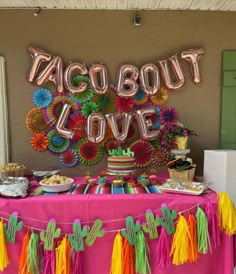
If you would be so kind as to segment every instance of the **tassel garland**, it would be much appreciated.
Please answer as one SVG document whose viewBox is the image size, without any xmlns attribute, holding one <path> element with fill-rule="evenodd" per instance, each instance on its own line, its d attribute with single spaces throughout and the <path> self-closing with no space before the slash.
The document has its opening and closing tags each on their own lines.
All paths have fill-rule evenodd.
<svg viewBox="0 0 236 274">
<path fill-rule="evenodd" d="M 28 230 L 23 239 L 22 245 L 21 252 L 19 260 L 19 274 L 27 274 L 28 272 L 27 257 L 28 259 L 28 247 L 30 239 L 30 234 Z"/>
<path fill-rule="evenodd" d="M 122 253 L 123 259 L 123 268 L 122 266 L 123 272 L 121 273 L 130 274 L 135 274 L 135 251 L 134 246 L 129 244 L 128 239 L 129 238 L 124 238 L 123 243 L 123 249 Z"/>
<path fill-rule="evenodd" d="M 36 233 L 32 232 L 30 238 L 27 251 L 27 259 L 28 271 L 32 274 L 39 274 L 40 272 L 40 268 L 41 256 L 39 246 L 39 237 Z"/>
<path fill-rule="evenodd" d="M 9 261 L 7 250 L 6 244 L 6 240 L 4 232 L 4 228 L 3 221 L 2 219 L 0 222 L 0 271 L 3 271 L 7 266 L 10 262 Z"/>
<path fill-rule="evenodd" d="M 115 236 L 112 253 L 111 264 L 110 274 L 123 274 L 122 271 L 122 243 L 122 237 L 119 231 L 116 236 Z"/>
<path fill-rule="evenodd" d="M 66 236 L 64 236 L 64 237 L 59 245 L 56 249 L 56 274 L 70 274 L 70 246 L 68 240 Z"/>
<path fill-rule="evenodd" d="M 189 245 L 188 260 L 190 263 L 195 262 L 198 260 L 199 256 L 198 250 L 197 237 L 197 224 L 195 216 L 193 214 L 189 213 L 188 223 L 189 231 Z"/>
<path fill-rule="evenodd" d="M 46 250 L 44 251 L 43 264 L 43 269 L 42 274 L 55 274 L 55 253 L 54 249 L 52 250 Z"/>
<path fill-rule="evenodd" d="M 84 273 L 82 271 L 82 253 L 80 251 L 76 251 L 73 249 L 72 253 L 71 270 L 71 274 L 80 274 Z"/>
<path fill-rule="evenodd" d="M 172 263 L 170 255 L 172 240 L 172 235 L 168 235 L 165 227 L 162 227 L 161 230 L 160 235 L 158 239 L 156 251 L 157 262 L 157 266 L 160 267 L 169 267 L 173 264 Z"/>
</svg>

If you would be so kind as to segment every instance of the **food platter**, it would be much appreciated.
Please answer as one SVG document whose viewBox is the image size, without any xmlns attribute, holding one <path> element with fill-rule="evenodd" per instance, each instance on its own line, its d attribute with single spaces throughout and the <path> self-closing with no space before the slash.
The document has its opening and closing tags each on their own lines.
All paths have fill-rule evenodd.
<svg viewBox="0 0 236 274">
<path fill-rule="evenodd" d="M 72 187 L 74 180 L 71 178 L 64 177 L 65 178 L 64 179 L 60 181 L 56 181 L 52 182 L 54 181 L 49 179 L 53 177 L 53 176 L 47 179 L 44 179 L 39 182 L 39 183 L 41 186 L 42 190 L 46 191 L 47 192 L 62 192 L 67 191 Z M 59 176 L 57 177 L 60 178 L 64 176 L 53 175 L 55 176 Z"/>
<path fill-rule="evenodd" d="M 168 179 L 163 185 L 159 187 L 160 191 L 164 192 L 189 195 L 194 195 L 196 196 L 202 194 L 207 188 L 208 187 L 204 184 L 200 182 L 181 181 L 173 179 L 174 180 Z"/>
</svg>

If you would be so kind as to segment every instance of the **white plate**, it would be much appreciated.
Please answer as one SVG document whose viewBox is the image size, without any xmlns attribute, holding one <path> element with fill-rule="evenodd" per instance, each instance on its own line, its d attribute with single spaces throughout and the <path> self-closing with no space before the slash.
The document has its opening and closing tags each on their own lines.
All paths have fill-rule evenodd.
<svg viewBox="0 0 236 274">
<path fill-rule="evenodd" d="M 39 182 L 39 183 L 44 191 L 49 192 L 62 192 L 67 191 L 71 188 L 74 181 L 73 179 L 69 178 L 68 179 L 68 183 L 63 184 L 51 185 L 45 184 L 44 185 L 43 180 Z"/>
</svg>

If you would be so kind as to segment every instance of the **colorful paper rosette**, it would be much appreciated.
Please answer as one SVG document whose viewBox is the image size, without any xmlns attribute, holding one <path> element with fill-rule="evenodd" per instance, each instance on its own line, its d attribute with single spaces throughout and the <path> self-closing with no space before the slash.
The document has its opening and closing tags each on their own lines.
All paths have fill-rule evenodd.
<svg viewBox="0 0 236 274">
<path fill-rule="evenodd" d="M 86 131 L 87 121 L 85 117 L 79 112 L 75 112 L 77 113 L 73 113 L 70 117 L 70 119 L 68 123 L 68 128 L 74 132 L 73 140 L 77 141 L 81 139 L 82 138 L 86 137 Z"/>
<path fill-rule="evenodd" d="M 49 142 L 48 147 L 48 151 L 53 154 L 59 154 L 65 151 L 69 148 L 70 142 L 70 140 L 63 137 L 57 134 L 56 130 L 52 129 L 54 130 L 49 131 L 47 135 L 48 140 Z"/>
<path fill-rule="evenodd" d="M 78 75 L 76 76 L 74 76 L 72 80 L 74 85 L 77 86 L 82 82 L 84 82 L 88 84 L 86 89 L 85 90 L 85 91 L 78 93 L 73 93 L 75 94 L 70 93 L 69 95 L 71 99 L 75 102 L 78 102 L 83 103 L 89 101 L 93 98 L 94 94 L 94 93 L 91 87 L 90 88 L 89 80 L 88 76 Z"/>
<path fill-rule="evenodd" d="M 152 152 L 152 157 L 151 155 L 152 161 L 153 163 L 159 166 L 163 166 L 164 165 L 169 161 L 171 154 L 171 152 L 168 146 L 163 146 L 157 149 Z"/>
<path fill-rule="evenodd" d="M 127 143 L 131 143 L 138 139 L 140 135 L 140 133 L 138 125 L 136 121 L 137 120 L 132 120 L 130 124 L 127 137 L 125 141 Z M 121 133 L 122 127 L 122 120 L 118 120 L 118 128 Z"/>
<path fill-rule="evenodd" d="M 52 100 L 52 96 L 51 92 L 47 89 L 43 88 L 40 88 L 36 90 L 35 91 L 32 98 L 34 103 L 37 107 L 42 107 L 40 108 L 46 107 L 50 104 Z"/>
<path fill-rule="evenodd" d="M 148 97 L 146 93 L 140 88 L 139 88 L 137 92 L 134 96 L 133 99 L 134 97 L 134 104 L 137 106 L 141 106 L 145 105 L 148 101 Z"/>
<path fill-rule="evenodd" d="M 105 149 L 107 153 L 111 150 L 113 149 L 117 149 L 119 146 L 118 141 L 117 143 L 116 139 L 108 139 L 105 144 Z"/>
<path fill-rule="evenodd" d="M 161 122 L 162 124 L 167 125 L 176 123 L 178 119 L 178 114 L 175 108 L 168 106 L 161 108 L 161 111 L 160 116 Z"/>
<path fill-rule="evenodd" d="M 74 149 L 69 149 L 59 155 L 59 159 L 62 164 L 66 167 L 72 167 L 76 166 L 79 162 L 79 157 L 78 152 Z"/>
<path fill-rule="evenodd" d="M 46 132 L 49 128 L 49 126 L 46 122 L 43 115 L 42 110 L 41 108 L 37 107 L 32 109 L 27 113 L 26 118 L 26 125 L 28 130 L 32 133 L 42 133 Z"/>
<path fill-rule="evenodd" d="M 162 86 L 158 89 L 158 90 L 156 94 L 152 96 L 150 96 L 150 99 L 153 104 L 157 106 L 161 106 L 165 105 L 168 101 L 168 91 L 166 87 Z"/>
<path fill-rule="evenodd" d="M 150 118 L 152 122 L 152 129 L 155 129 L 160 128 L 161 124 L 161 120 L 160 115 L 161 112 L 159 108 L 157 107 L 155 107 L 155 113 L 153 115 L 152 114 Z"/>
<path fill-rule="evenodd" d="M 123 112 L 127 112 L 131 111 L 133 107 L 135 102 L 133 98 L 131 97 L 127 97 L 127 98 L 125 97 L 117 96 L 115 101 L 117 110 Z"/>
<path fill-rule="evenodd" d="M 44 108 L 43 109 L 43 114 L 45 119 L 47 123 L 51 126 L 55 125 L 60 115 L 64 104 L 68 104 L 71 105 L 71 113 L 75 112 L 79 109 L 78 108 L 77 104 L 72 101 L 68 96 L 62 95 L 58 95 L 54 97 L 51 103 L 48 107 Z"/>
<path fill-rule="evenodd" d="M 101 95 L 96 94 L 94 97 L 93 101 L 96 102 L 96 103 L 103 114 L 113 113 L 116 109 L 116 94 L 112 88 L 110 87 L 105 94 Z"/>
<path fill-rule="evenodd" d="M 41 152 L 45 151 L 48 147 L 49 142 L 47 136 L 43 135 L 45 134 L 39 133 L 35 133 L 31 138 L 31 140 L 30 140 L 32 148 L 37 151 Z"/>
<path fill-rule="evenodd" d="M 80 160 L 81 163 L 85 165 L 94 165 L 101 161 L 101 160 L 103 156 L 103 151 L 104 153 L 103 147 L 98 144 L 93 143 L 87 140 L 89 139 L 86 138 L 84 138 L 80 140 L 78 144 L 78 152 Z"/>
<path fill-rule="evenodd" d="M 152 152 L 154 148 L 153 147 L 148 141 L 144 140 L 137 140 L 130 145 L 130 150 L 134 152 L 134 157 L 136 166 L 139 167 L 146 167 L 151 164 L 151 158 Z"/>
<path fill-rule="evenodd" d="M 81 111 L 83 115 L 83 116 L 87 118 L 92 112 L 98 112 L 99 110 L 99 109 L 98 105 L 94 102 L 90 101 L 91 102 L 85 102 L 82 107 Z"/>
</svg>

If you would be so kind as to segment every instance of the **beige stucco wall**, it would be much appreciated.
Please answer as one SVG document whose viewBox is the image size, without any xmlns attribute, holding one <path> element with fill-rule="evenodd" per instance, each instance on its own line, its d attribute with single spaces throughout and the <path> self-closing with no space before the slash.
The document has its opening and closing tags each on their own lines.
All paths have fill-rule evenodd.
<svg viewBox="0 0 236 274">
<path fill-rule="evenodd" d="M 47 152 L 43 153 L 35 152 L 30 145 L 31 134 L 27 131 L 25 124 L 26 113 L 33 107 L 32 95 L 37 86 L 28 83 L 26 79 L 31 66 L 31 58 L 27 50 L 30 45 L 40 48 L 52 54 L 61 56 L 65 65 L 72 61 L 78 61 L 90 64 L 98 62 L 105 64 L 109 71 L 110 81 L 115 83 L 119 66 L 126 63 L 135 65 L 140 68 L 143 64 L 151 62 L 155 63 L 159 60 L 169 57 L 173 54 L 195 47 L 202 47 L 205 51 L 205 55 L 201 57 L 199 62 L 202 81 L 198 84 L 193 83 L 188 63 L 182 61 L 186 82 L 183 88 L 170 93 L 168 105 L 172 105 L 178 110 L 181 120 L 192 128 L 201 133 L 201 137 L 192 139 L 190 155 L 198 165 L 198 174 L 202 174 L 203 159 L 204 149 L 219 149 L 220 137 L 221 83 L 221 57 L 223 49 L 236 49 L 235 34 L 236 13 L 222 12 L 193 12 L 171 11 L 141 11 L 142 19 L 142 26 L 134 27 L 132 23 L 134 11 L 92 11 L 62 10 L 42 10 L 39 16 L 35 17 L 32 10 L 0 10 L 0 54 L 6 58 L 7 86 L 9 113 L 10 148 L 11 161 L 24 163 L 30 171 L 32 167 L 44 165 L 59 165 L 65 174 L 77 175 L 82 174 L 89 168 L 81 165 L 71 169 L 63 168 L 56 157 Z M 98 170 L 106 167 L 106 160 L 104 156 L 103 162 L 91 169 Z"/>
</svg>

